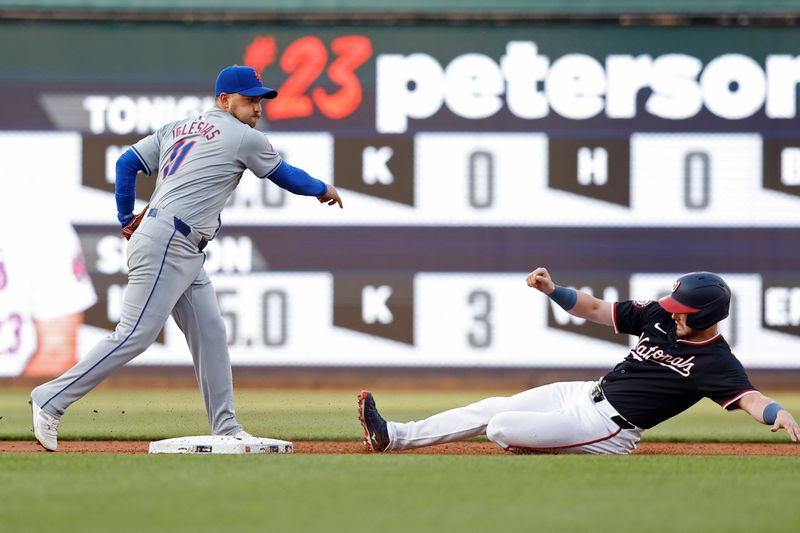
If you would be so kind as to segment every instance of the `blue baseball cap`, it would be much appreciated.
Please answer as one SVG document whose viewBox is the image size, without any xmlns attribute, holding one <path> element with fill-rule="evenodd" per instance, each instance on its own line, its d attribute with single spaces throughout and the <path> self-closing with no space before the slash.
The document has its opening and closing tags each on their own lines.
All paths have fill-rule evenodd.
<svg viewBox="0 0 800 533">
<path fill-rule="evenodd" d="M 252 97 L 259 96 L 269 99 L 275 99 L 279 93 L 275 90 L 264 86 L 262 80 L 261 75 L 253 67 L 233 65 L 223 69 L 219 74 L 216 80 L 216 97 L 224 92 L 229 94 L 236 93 L 246 96 Z"/>
</svg>

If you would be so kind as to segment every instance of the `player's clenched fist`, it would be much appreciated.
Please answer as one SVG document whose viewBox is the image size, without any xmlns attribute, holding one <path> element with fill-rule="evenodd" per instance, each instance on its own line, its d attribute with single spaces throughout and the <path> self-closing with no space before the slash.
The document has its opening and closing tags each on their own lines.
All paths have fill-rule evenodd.
<svg viewBox="0 0 800 533">
<path fill-rule="evenodd" d="M 536 289 L 546 294 L 552 293 L 555 289 L 555 285 L 551 278 L 549 273 L 545 267 L 538 267 L 527 276 L 526 281 L 528 286 Z"/>
</svg>

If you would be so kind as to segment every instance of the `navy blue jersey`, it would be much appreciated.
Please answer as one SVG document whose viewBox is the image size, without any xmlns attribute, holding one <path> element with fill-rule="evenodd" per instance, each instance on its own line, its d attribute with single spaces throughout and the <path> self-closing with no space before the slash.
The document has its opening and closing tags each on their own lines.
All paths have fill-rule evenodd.
<svg viewBox="0 0 800 533">
<path fill-rule="evenodd" d="M 626 358 L 604 377 L 601 382 L 606 398 L 624 418 L 642 429 L 650 428 L 684 411 L 705 396 L 727 409 L 738 408 L 736 401 L 754 390 L 741 364 L 732 353 L 728 344 L 720 334 L 706 341 L 694 342 L 676 338 L 677 327 L 670 314 L 654 301 L 625 301 L 614 304 L 613 316 L 614 326 L 618 332 L 637 335 L 639 339 Z"/>
</svg>

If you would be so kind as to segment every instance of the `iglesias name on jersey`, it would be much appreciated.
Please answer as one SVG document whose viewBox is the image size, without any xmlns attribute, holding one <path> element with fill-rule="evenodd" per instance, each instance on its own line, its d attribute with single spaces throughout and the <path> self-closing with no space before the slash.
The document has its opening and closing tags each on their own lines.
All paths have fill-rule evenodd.
<svg viewBox="0 0 800 533">
<path fill-rule="evenodd" d="M 755 391 L 742 365 L 732 353 L 730 347 L 720 333 L 702 343 L 676 338 L 677 327 L 670 314 L 656 302 L 625 301 L 614 303 L 613 320 L 616 331 L 638 336 L 638 340 L 625 359 L 621 362 L 600 381 L 606 398 L 623 417 L 640 428 L 650 428 L 684 411 L 706 396 L 726 409 L 738 409 L 737 401 L 745 395 Z"/>
</svg>

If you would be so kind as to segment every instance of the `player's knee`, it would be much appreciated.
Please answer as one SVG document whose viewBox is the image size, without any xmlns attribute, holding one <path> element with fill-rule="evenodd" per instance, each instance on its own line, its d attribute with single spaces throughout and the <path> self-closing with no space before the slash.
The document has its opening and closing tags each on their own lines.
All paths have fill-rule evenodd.
<svg viewBox="0 0 800 533">
<path fill-rule="evenodd" d="M 134 343 L 143 345 L 146 348 L 156 340 L 163 326 L 163 322 L 159 324 L 152 321 L 140 322 L 133 324 L 125 322 L 120 322 L 117 326 L 112 336 L 120 340 L 127 340 L 128 343 L 134 344 Z"/>
<path fill-rule="evenodd" d="M 223 338 L 223 339 L 227 337 L 227 332 L 225 324 L 221 317 L 216 321 L 211 321 L 203 328 L 207 330 L 208 335 L 212 338 Z"/>
<path fill-rule="evenodd" d="M 490 419 L 486 429 L 486 435 L 489 440 L 506 449 L 510 444 L 508 437 L 508 427 L 507 418 L 504 413 L 498 413 Z"/>
<path fill-rule="evenodd" d="M 131 335 L 134 330 L 133 326 L 130 323 L 119 322 L 112 333 L 109 338 L 112 339 L 117 339 L 121 340 L 127 338 Z"/>
</svg>

